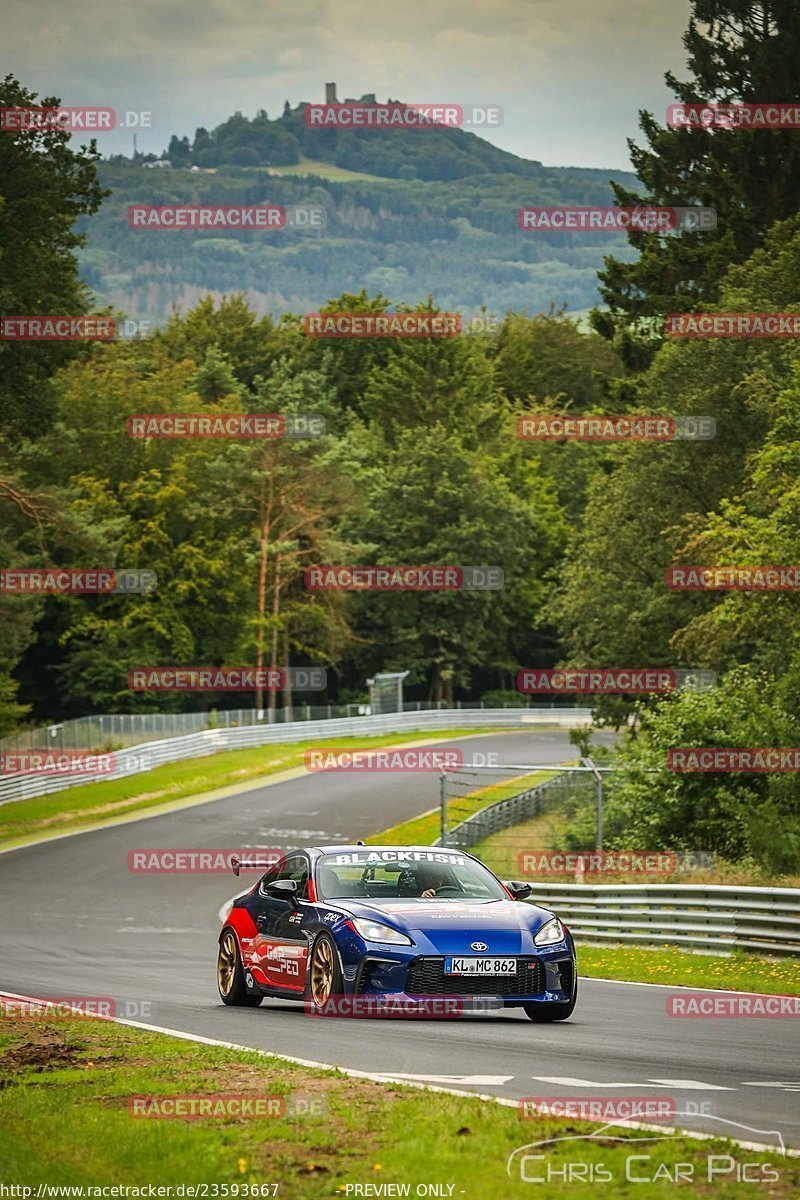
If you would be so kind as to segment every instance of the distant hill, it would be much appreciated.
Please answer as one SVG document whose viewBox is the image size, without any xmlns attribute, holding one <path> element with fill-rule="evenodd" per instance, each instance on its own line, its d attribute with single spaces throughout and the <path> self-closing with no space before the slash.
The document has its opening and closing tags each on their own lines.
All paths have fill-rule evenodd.
<svg viewBox="0 0 800 1200">
<path fill-rule="evenodd" d="M 418 302 L 432 294 L 440 305 L 472 315 L 484 306 L 498 315 L 509 309 L 546 310 L 552 305 L 585 311 L 597 302 L 596 273 L 606 253 L 625 260 L 633 255 L 623 234 L 521 232 L 517 226 L 517 211 L 522 205 L 611 204 L 610 177 L 635 190 L 633 174 L 595 169 L 549 167 L 504 152 L 473 134 L 454 129 L 346 133 L 310 128 L 302 119 L 302 106 L 288 109 L 284 116 L 270 122 L 265 112 L 250 120 L 238 113 L 211 132 L 200 129 L 192 140 L 173 138 L 168 149 L 171 168 L 146 169 L 146 160 L 116 157 L 102 164 L 101 179 L 113 192 L 98 214 L 82 222 L 89 244 L 79 253 L 83 277 L 103 303 L 112 303 L 133 317 L 162 323 L 175 305 L 188 309 L 203 295 L 242 291 L 259 314 L 312 311 L 343 292 L 381 291 L 395 302 Z M 327 223 L 322 230 L 288 229 L 238 233 L 132 230 L 126 224 L 126 207 L 135 202 L 156 205 L 201 203 L 315 205 L 325 208 Z"/>
<path fill-rule="evenodd" d="M 389 179 L 412 180 L 452 180 L 480 174 L 512 174 L 531 177 L 541 165 L 500 149 L 469 131 L 443 126 L 409 130 L 385 129 L 347 130 L 311 127 L 304 118 L 305 100 L 292 109 L 287 102 L 282 116 L 271 120 L 265 110 L 260 110 L 251 120 L 238 111 L 213 130 L 198 128 L 193 139 L 173 135 L 163 155 L 176 167 L 287 167 L 305 160 L 329 164 L 355 172 Z"/>
</svg>

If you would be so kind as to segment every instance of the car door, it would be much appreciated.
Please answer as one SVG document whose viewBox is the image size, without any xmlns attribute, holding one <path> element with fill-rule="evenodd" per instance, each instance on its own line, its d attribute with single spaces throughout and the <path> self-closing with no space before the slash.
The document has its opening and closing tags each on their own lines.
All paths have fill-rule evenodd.
<svg viewBox="0 0 800 1200">
<path fill-rule="evenodd" d="M 253 948 L 253 968 L 259 971 L 266 986 L 300 993 L 304 990 L 308 952 L 308 941 L 302 929 L 303 918 L 307 915 L 309 860 L 305 854 L 297 853 L 288 856 L 279 866 L 266 875 L 259 886 L 256 919 L 257 935 Z M 294 900 L 287 900 L 269 895 L 266 889 L 270 883 L 291 878 L 296 884 L 297 890 Z"/>
</svg>

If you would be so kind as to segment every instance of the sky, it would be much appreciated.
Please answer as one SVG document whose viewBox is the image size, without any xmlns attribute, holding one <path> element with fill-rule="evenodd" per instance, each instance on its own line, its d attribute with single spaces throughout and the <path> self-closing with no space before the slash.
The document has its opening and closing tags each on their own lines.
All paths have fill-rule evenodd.
<svg viewBox="0 0 800 1200">
<path fill-rule="evenodd" d="M 152 128 L 138 131 L 139 151 L 160 153 L 172 133 L 193 136 L 196 126 L 214 127 L 237 109 L 249 116 L 264 107 L 272 118 L 281 114 L 284 102 L 321 101 L 326 81 L 337 81 L 339 99 L 370 92 L 408 102 L 495 105 L 503 109 L 503 122 L 487 136 L 490 141 L 517 154 L 552 165 L 628 168 L 627 138 L 638 136 L 638 109 L 652 110 L 661 121 L 671 97 L 662 80 L 666 68 L 685 77 L 685 51 L 680 41 L 689 19 L 689 0 L 665 4 L 655 0 L 460 0 L 142 0 L 126 4 L 88 0 L 3 0 L 4 70 L 41 95 L 59 95 L 64 105 L 107 105 L 119 111 L 152 113 Z M 100 135 L 101 153 L 132 152 L 132 133 L 117 130 Z"/>
</svg>

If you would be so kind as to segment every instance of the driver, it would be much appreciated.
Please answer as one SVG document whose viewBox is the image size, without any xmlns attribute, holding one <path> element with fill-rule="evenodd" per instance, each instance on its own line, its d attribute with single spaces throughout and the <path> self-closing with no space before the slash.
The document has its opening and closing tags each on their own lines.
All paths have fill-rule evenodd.
<svg viewBox="0 0 800 1200">
<path fill-rule="evenodd" d="M 434 898 L 438 890 L 448 885 L 447 876 L 438 868 L 425 867 L 416 870 L 416 878 L 417 886 L 421 889 L 419 894 L 422 899 Z"/>
</svg>

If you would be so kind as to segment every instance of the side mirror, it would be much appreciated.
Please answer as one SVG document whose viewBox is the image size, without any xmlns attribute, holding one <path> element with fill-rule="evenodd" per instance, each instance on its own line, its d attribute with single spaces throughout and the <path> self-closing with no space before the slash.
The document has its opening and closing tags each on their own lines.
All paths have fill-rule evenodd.
<svg viewBox="0 0 800 1200">
<path fill-rule="evenodd" d="M 533 892 L 533 888 L 530 884 L 518 881 L 505 881 L 505 885 L 511 893 L 514 900 L 523 900 L 530 896 Z"/>
<path fill-rule="evenodd" d="M 289 879 L 285 879 L 275 881 L 267 885 L 266 892 L 270 897 L 287 901 L 293 905 L 296 901 L 297 885 L 296 881 Z"/>
</svg>

